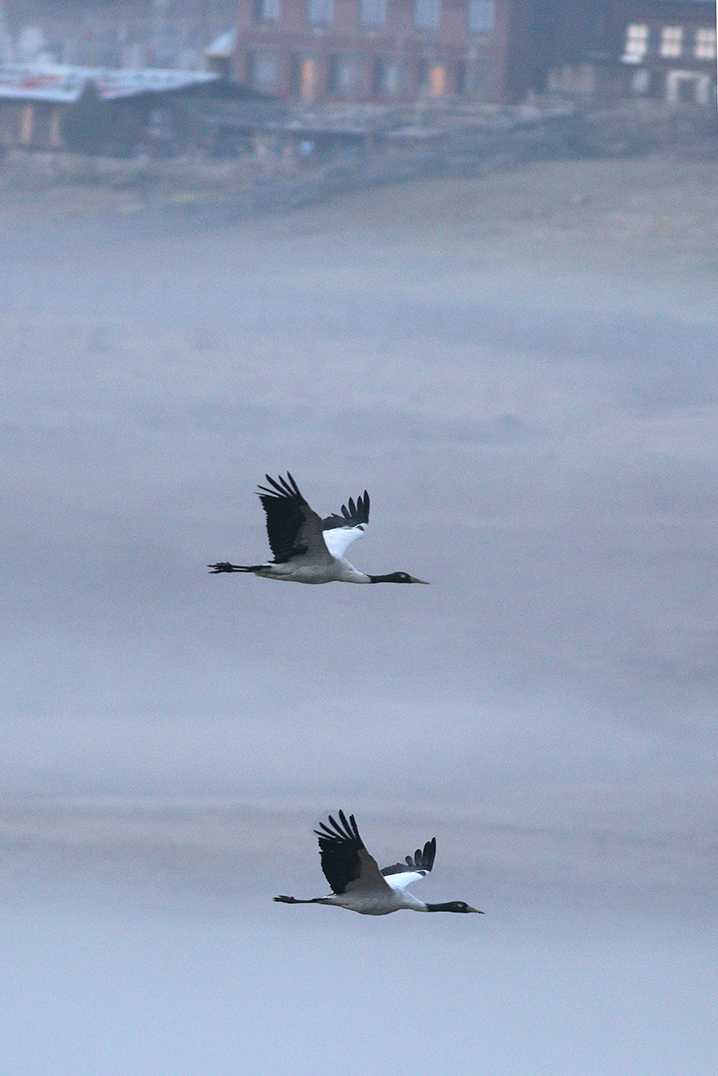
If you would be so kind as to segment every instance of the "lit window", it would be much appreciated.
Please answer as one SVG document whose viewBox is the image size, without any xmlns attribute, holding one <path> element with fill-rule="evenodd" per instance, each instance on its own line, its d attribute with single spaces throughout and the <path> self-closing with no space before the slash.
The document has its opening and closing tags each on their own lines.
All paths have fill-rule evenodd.
<svg viewBox="0 0 718 1076">
<path fill-rule="evenodd" d="M 694 55 L 697 59 L 714 60 L 716 56 L 716 30 L 712 28 L 703 28 L 696 30 L 695 37 Z"/>
<path fill-rule="evenodd" d="M 432 97 L 441 97 L 447 93 L 447 70 L 445 65 L 421 59 L 418 66 L 418 82 L 420 93 Z"/>
<path fill-rule="evenodd" d="M 361 24 L 366 27 L 383 26 L 386 20 L 386 0 L 361 0 Z"/>
<path fill-rule="evenodd" d="M 414 0 L 414 26 L 421 29 L 434 29 L 438 28 L 440 20 L 440 0 Z"/>
<path fill-rule="evenodd" d="M 679 57 L 682 51 L 683 29 L 681 26 L 664 26 L 661 33 L 660 52 L 661 56 L 669 58 Z"/>
<path fill-rule="evenodd" d="M 639 24 L 633 23 L 628 25 L 626 31 L 625 48 L 623 58 L 624 62 L 631 62 L 636 63 L 642 61 L 646 54 L 648 49 L 648 42 L 649 30 L 647 24 Z"/>
<path fill-rule="evenodd" d="M 255 21 L 260 22 L 275 21 L 279 19 L 280 15 L 280 0 L 254 0 L 254 15 Z"/>
<path fill-rule="evenodd" d="M 490 32 L 494 29 L 495 13 L 495 0 L 469 0 L 468 14 L 469 26 L 469 30 L 473 33 L 483 33 Z"/>
<path fill-rule="evenodd" d="M 315 26 L 323 26 L 328 25 L 332 22 L 333 16 L 333 0 L 308 0 L 308 21 Z"/>
</svg>

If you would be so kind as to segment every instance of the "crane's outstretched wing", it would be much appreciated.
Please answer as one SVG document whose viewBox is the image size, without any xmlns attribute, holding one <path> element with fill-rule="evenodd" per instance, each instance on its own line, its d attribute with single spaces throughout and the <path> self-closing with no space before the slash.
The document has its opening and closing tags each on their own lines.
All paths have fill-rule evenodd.
<svg viewBox="0 0 718 1076">
<path fill-rule="evenodd" d="M 375 860 L 367 851 L 359 834 L 354 816 L 350 815 L 348 820 L 341 809 L 338 814 L 339 822 L 329 815 L 326 823 L 320 822 L 315 832 L 319 842 L 322 870 L 333 892 L 338 895 L 348 891 L 361 891 L 386 892 L 387 886 Z"/>
<path fill-rule="evenodd" d="M 381 873 L 387 880 L 391 888 L 402 890 L 424 877 L 432 870 L 436 853 L 436 837 L 426 842 L 423 849 L 417 849 L 413 856 L 407 856 L 404 863 L 398 863 L 382 868 Z"/>
<path fill-rule="evenodd" d="M 341 557 L 352 542 L 363 535 L 369 520 L 370 499 L 367 490 L 355 501 L 350 497 L 347 503 L 342 505 L 339 513 L 334 513 L 321 521 L 324 534 L 324 540 L 331 554 L 336 557 Z"/>
<path fill-rule="evenodd" d="M 269 544 L 274 556 L 274 563 L 285 563 L 293 558 L 307 555 L 315 564 L 330 563 L 331 557 L 323 538 L 321 518 L 310 507 L 301 493 L 291 473 L 287 472 L 286 478 L 279 476 L 278 482 L 267 474 L 266 479 L 272 489 L 259 485 L 259 496 L 266 515 L 266 522 Z"/>
</svg>

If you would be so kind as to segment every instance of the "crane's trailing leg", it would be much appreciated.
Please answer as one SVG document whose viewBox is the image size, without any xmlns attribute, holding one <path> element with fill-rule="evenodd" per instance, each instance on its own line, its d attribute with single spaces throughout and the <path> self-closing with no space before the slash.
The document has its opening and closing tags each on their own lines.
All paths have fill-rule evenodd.
<svg viewBox="0 0 718 1076">
<path fill-rule="evenodd" d="M 215 564 L 208 565 L 211 574 L 217 574 L 231 572 L 238 572 L 251 573 L 257 571 L 262 565 L 248 566 L 240 566 L 232 564 L 228 562 L 219 562 Z"/>
<path fill-rule="evenodd" d="M 310 899 L 298 899 L 291 896 L 280 895 L 273 898 L 274 902 L 279 902 L 291 904 L 297 904 L 316 903 L 320 902 L 318 898 Z"/>
</svg>

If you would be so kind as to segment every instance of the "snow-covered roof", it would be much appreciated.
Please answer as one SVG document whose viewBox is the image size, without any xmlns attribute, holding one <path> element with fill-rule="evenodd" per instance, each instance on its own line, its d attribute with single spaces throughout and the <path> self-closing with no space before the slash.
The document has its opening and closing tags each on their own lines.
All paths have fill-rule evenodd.
<svg viewBox="0 0 718 1076">
<path fill-rule="evenodd" d="M 129 69 L 99 68 L 61 65 L 0 64 L 0 99 L 14 98 L 18 99 L 64 103 L 72 103 L 78 100 L 88 83 L 93 83 L 100 97 L 107 100 L 129 97 L 147 93 L 170 92 L 218 80 L 218 76 L 212 73 L 159 68 Z"/>
<path fill-rule="evenodd" d="M 236 48 L 237 40 L 237 29 L 231 29 L 226 31 L 213 40 L 210 45 L 206 47 L 205 54 L 208 58 L 219 59 L 228 59 L 233 55 Z"/>
</svg>

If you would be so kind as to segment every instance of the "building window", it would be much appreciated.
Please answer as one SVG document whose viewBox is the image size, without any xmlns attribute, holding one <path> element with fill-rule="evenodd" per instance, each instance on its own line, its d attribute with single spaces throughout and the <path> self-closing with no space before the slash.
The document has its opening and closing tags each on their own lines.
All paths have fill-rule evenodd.
<svg viewBox="0 0 718 1076">
<path fill-rule="evenodd" d="M 279 20 L 280 16 L 280 0 L 254 0 L 254 18 L 255 22 L 274 22 Z"/>
<path fill-rule="evenodd" d="M 401 91 L 401 67 L 399 61 L 392 58 L 379 57 L 375 60 L 373 76 L 373 91 L 376 96 L 383 96 L 390 97 L 397 96 Z"/>
<path fill-rule="evenodd" d="M 421 29 L 438 29 L 440 20 L 440 0 L 414 0 L 414 27 Z"/>
<path fill-rule="evenodd" d="M 33 105 L 27 104 L 22 107 L 20 118 L 20 126 L 19 137 L 20 143 L 26 145 L 32 143 L 33 132 L 34 110 Z"/>
<path fill-rule="evenodd" d="M 309 23 L 313 26 L 326 26 L 332 23 L 333 17 L 333 0 L 308 0 L 308 4 L 307 15 Z"/>
<path fill-rule="evenodd" d="M 303 102 L 311 102 L 315 100 L 318 94 L 319 82 L 319 66 L 316 56 L 305 54 L 294 54 L 291 59 L 290 75 L 292 96 L 300 98 Z"/>
<path fill-rule="evenodd" d="M 266 50 L 250 52 L 248 59 L 248 80 L 255 89 L 266 92 L 276 89 L 279 77 L 279 57 L 277 52 Z"/>
<path fill-rule="evenodd" d="M 494 29 L 495 17 L 495 0 L 469 0 L 468 15 L 469 30 L 473 33 L 485 33 L 490 32 Z"/>
<path fill-rule="evenodd" d="M 431 97 L 440 97 L 445 95 L 447 91 L 447 70 L 445 65 L 424 60 L 420 60 L 418 70 L 418 80 L 420 92 Z"/>
<path fill-rule="evenodd" d="M 623 61 L 635 63 L 641 62 L 645 57 L 648 50 L 649 29 L 646 24 L 642 24 L 632 23 L 627 26 L 626 31 L 625 48 L 623 57 Z"/>
<path fill-rule="evenodd" d="M 330 57 L 329 62 L 329 93 L 335 96 L 347 97 L 354 96 L 362 90 L 362 73 L 361 62 L 357 57 L 338 54 Z"/>
<path fill-rule="evenodd" d="M 0 110 L 0 145 L 6 144 L 13 145 L 18 139 L 21 120 L 22 105 L 9 103 L 4 105 Z"/>
<path fill-rule="evenodd" d="M 709 60 L 714 60 L 716 56 L 716 30 L 712 28 L 702 28 L 695 31 L 694 54 L 696 59 Z"/>
<path fill-rule="evenodd" d="M 50 128 L 50 144 L 54 147 L 59 147 L 62 141 L 61 134 L 61 116 L 60 109 L 56 107 L 53 109 Z"/>
<path fill-rule="evenodd" d="M 661 31 L 660 50 L 661 57 L 672 58 L 679 57 L 682 51 L 683 29 L 681 26 L 664 26 Z"/>
<path fill-rule="evenodd" d="M 361 0 L 360 7 L 360 17 L 362 26 L 369 27 L 383 26 L 386 21 L 386 0 Z"/>
<path fill-rule="evenodd" d="M 648 95 L 651 91 L 651 73 L 649 69 L 645 67 L 640 67 L 633 73 L 631 81 L 631 89 L 634 94 L 641 95 Z"/>
<path fill-rule="evenodd" d="M 50 145 L 51 125 L 51 118 L 52 110 L 50 106 L 37 104 L 35 107 L 34 114 L 34 121 L 32 133 L 32 142 L 37 145 L 45 147 Z"/>
</svg>

